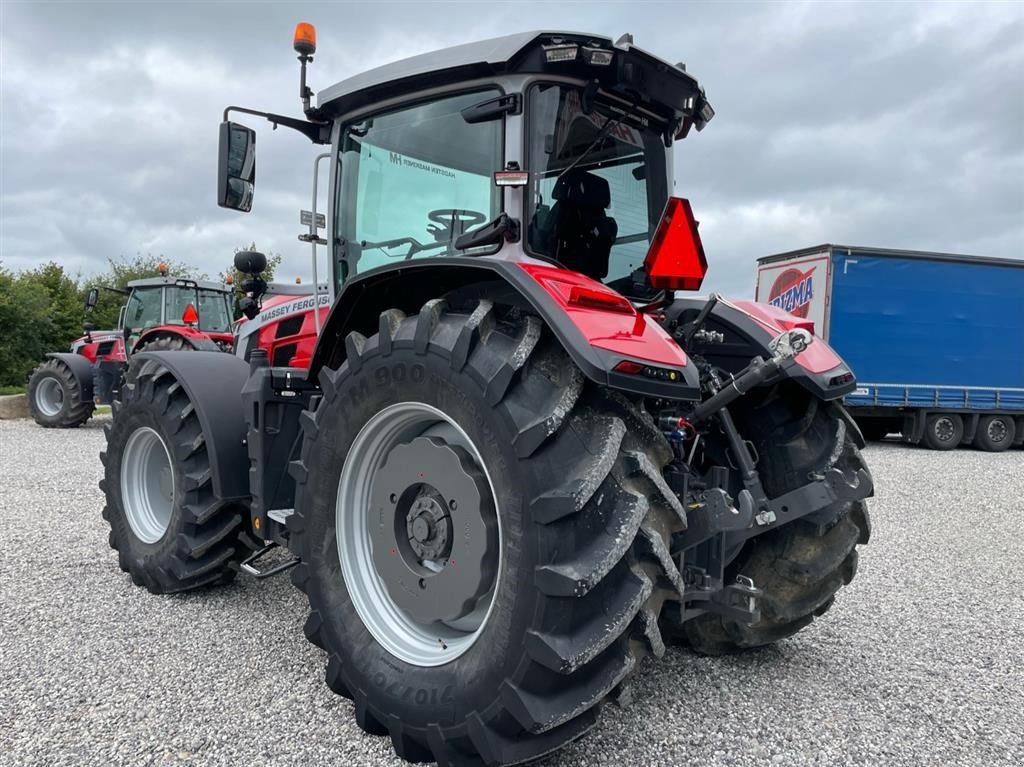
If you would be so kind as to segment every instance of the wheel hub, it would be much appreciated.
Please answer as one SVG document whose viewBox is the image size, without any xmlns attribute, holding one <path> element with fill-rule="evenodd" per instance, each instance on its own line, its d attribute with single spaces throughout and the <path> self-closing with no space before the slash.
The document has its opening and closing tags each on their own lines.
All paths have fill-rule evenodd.
<svg viewBox="0 0 1024 767">
<path fill-rule="evenodd" d="M 955 429 L 952 420 L 948 418 L 941 418 L 936 422 L 935 431 L 938 438 L 943 441 L 949 441 L 953 437 Z"/>
<path fill-rule="evenodd" d="M 999 419 L 995 419 L 990 421 L 987 427 L 987 435 L 992 442 L 998 444 L 1003 442 L 1006 438 L 1008 430 L 1005 422 Z"/>
<path fill-rule="evenodd" d="M 465 450 L 435 437 L 420 437 L 393 447 L 372 480 L 370 526 L 374 567 L 396 605 L 420 622 L 455 621 L 472 613 L 493 582 L 497 538 L 495 510 L 485 477 Z"/>
<path fill-rule="evenodd" d="M 435 490 L 424 488 L 413 502 L 406 516 L 406 525 L 410 547 L 419 562 L 435 562 L 447 557 L 452 526 L 451 519 L 444 504 L 444 500 Z"/>
</svg>

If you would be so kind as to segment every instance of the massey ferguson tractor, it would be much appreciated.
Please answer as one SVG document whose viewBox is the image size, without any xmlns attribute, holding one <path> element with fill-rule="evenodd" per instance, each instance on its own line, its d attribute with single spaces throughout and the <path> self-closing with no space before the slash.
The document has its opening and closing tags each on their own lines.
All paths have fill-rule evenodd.
<svg viewBox="0 0 1024 767">
<path fill-rule="evenodd" d="M 619 38 L 533 31 L 461 46 L 380 67 L 320 91 L 314 107 L 305 79 L 316 33 L 305 23 L 296 28 L 304 119 L 229 106 L 220 129 L 219 204 L 245 212 L 253 205 L 255 132 L 230 118 L 241 113 L 299 131 L 322 148 L 330 176 L 324 239 L 317 232 L 316 180 L 305 242 L 326 245 L 328 281 L 299 317 L 265 308 L 261 255 L 239 254 L 249 311 L 263 324 L 236 353 L 144 351 L 136 356 L 107 433 L 103 511 L 122 570 L 154 594 L 227 583 L 240 570 L 260 578 L 288 569 L 310 604 L 304 634 L 326 654 L 326 684 L 351 701 L 357 723 L 368 733 L 389 736 L 400 758 L 444 764 L 508 764 L 534 760 L 585 734 L 609 699 L 621 699 L 644 654 L 661 656 L 669 639 L 712 655 L 760 647 L 793 635 L 824 614 L 857 570 L 857 547 L 869 540 L 872 479 L 859 454 L 863 436 L 837 401 L 855 386 L 854 375 L 805 320 L 754 302 L 693 295 L 707 268 L 691 205 L 674 194 L 672 147 L 714 116 L 703 90 L 687 71 Z"/>
<path fill-rule="evenodd" d="M 128 356 L 142 350 L 232 350 L 231 290 L 225 284 L 169 277 L 161 264 L 160 276 L 128 282 L 128 290 L 107 287 L 103 289 L 128 296 L 121 308 L 117 330 L 95 330 L 91 323 L 85 323 L 85 335 L 72 342 L 70 352 L 51 352 L 29 377 L 27 400 L 32 417 L 40 426 L 58 428 L 77 428 L 91 417 L 97 405 L 110 404 L 127 367 Z M 91 288 L 84 303 L 87 313 L 97 304 L 99 288 Z"/>
</svg>

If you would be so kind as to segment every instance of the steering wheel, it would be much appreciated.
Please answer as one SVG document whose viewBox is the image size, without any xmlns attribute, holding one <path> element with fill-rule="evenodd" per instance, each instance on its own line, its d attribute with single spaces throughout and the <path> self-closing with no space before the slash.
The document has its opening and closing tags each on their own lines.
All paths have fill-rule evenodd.
<svg viewBox="0 0 1024 767">
<path fill-rule="evenodd" d="M 464 209 L 438 209 L 428 212 L 428 218 L 432 223 L 427 228 L 427 233 L 433 236 L 436 242 L 449 242 L 468 230 L 487 222 L 486 214 L 476 211 Z"/>
</svg>

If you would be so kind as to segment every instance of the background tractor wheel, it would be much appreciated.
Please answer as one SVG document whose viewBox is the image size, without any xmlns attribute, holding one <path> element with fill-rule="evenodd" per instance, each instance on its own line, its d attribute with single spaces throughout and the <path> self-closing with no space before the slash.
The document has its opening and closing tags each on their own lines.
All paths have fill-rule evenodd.
<svg viewBox="0 0 1024 767">
<path fill-rule="evenodd" d="M 194 347 L 179 336 L 162 336 L 149 342 L 136 351 L 193 351 Z"/>
<path fill-rule="evenodd" d="M 726 582 L 732 582 L 739 573 L 751 578 L 764 595 L 759 599 L 761 618 L 750 626 L 707 613 L 683 624 L 673 631 L 700 653 L 713 655 L 766 645 L 795 634 L 829 609 L 839 589 L 850 583 L 857 571 L 857 546 L 867 543 L 870 536 L 870 520 L 865 501 L 839 502 L 832 507 L 746 541 L 726 569 Z M 768 497 L 777 497 L 806 483 L 809 475 L 837 466 L 849 476 L 866 467 L 836 408 L 804 394 L 786 383 L 769 393 L 759 405 L 736 414 L 741 433 L 753 441 L 760 459 L 758 467 Z"/>
<path fill-rule="evenodd" d="M 536 317 L 498 310 L 486 301 L 460 311 L 434 299 L 415 317 L 391 309 L 380 317 L 379 333 L 369 338 L 353 333 L 346 340 L 347 362 L 321 374 L 323 398 L 314 412 L 303 415 L 305 439 L 294 473 L 297 483 L 296 512 L 288 522 L 293 547 L 302 560 L 292 578 L 310 600 L 306 636 L 328 654 L 326 681 L 332 690 L 354 701 L 356 721 L 366 732 L 389 735 L 398 755 L 410 761 L 503 764 L 532 759 L 556 749 L 591 728 L 604 700 L 619 693 L 644 652 L 664 652 L 657 621 L 663 600 L 681 580 L 665 546 L 672 532 L 683 528 L 683 509 L 660 476 L 672 451 L 647 414 L 632 401 L 592 387 Z"/>
<path fill-rule="evenodd" d="M 51 358 L 38 366 L 30 376 L 27 393 L 27 399 L 30 412 L 36 423 L 47 428 L 73 428 L 81 426 L 91 417 L 95 409 L 94 402 L 83 400 L 81 388 L 76 378 L 68 366 L 60 360 Z"/>
<path fill-rule="evenodd" d="M 1016 434 L 1016 423 L 1012 415 L 983 415 L 979 420 L 974 440 L 974 446 L 979 449 L 991 452 L 1001 452 L 1007 449 L 1013 444 Z"/>
<path fill-rule="evenodd" d="M 939 413 L 930 415 L 926 419 L 925 428 L 922 441 L 928 447 L 935 450 L 951 450 L 959 447 L 964 435 L 964 424 L 960 415 L 948 413 Z"/>
<path fill-rule="evenodd" d="M 131 575 L 132 581 L 154 593 L 168 593 L 228 582 L 237 574 L 233 566 L 249 552 L 240 538 L 246 509 L 215 499 L 212 488 L 209 457 L 198 417 L 183 388 L 165 368 L 144 370 L 132 383 L 123 385 L 115 406 L 116 418 L 106 427 L 107 449 L 101 456 L 105 471 L 99 487 L 107 496 L 103 516 L 111 526 L 109 544 L 117 551 L 120 568 Z"/>
</svg>

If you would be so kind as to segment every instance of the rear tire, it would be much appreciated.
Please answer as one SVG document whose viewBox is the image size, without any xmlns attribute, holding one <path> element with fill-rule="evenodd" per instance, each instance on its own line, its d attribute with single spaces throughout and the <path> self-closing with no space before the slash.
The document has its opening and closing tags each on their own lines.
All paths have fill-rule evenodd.
<svg viewBox="0 0 1024 767">
<path fill-rule="evenodd" d="M 925 428 L 922 441 L 928 448 L 935 450 L 951 450 L 959 447 L 964 435 L 964 424 L 960 415 L 949 413 L 938 413 L 929 415 L 926 419 Z"/>
<path fill-rule="evenodd" d="M 797 633 L 830 608 L 839 589 L 849 584 L 857 572 L 857 546 L 869 542 L 870 520 L 865 501 L 840 502 L 809 517 L 802 518 L 746 541 L 726 570 L 727 583 L 740 574 L 751 578 L 764 595 L 758 600 L 760 619 L 749 626 L 714 614 L 703 614 L 676 629 L 696 651 L 712 656 L 767 645 Z M 849 476 L 866 467 L 839 414 L 830 405 L 795 393 L 781 386 L 759 406 L 738 415 L 742 433 L 752 439 L 761 458 L 758 468 L 767 494 L 774 498 L 805 484 L 809 476 L 835 466 Z"/>
<path fill-rule="evenodd" d="M 670 533 L 683 527 L 683 509 L 661 480 L 661 468 L 671 456 L 667 443 L 641 408 L 624 398 L 592 387 L 536 317 L 501 313 L 485 300 L 471 311 L 451 311 L 438 299 L 410 318 L 393 309 L 381 315 L 378 334 L 367 339 L 355 332 L 346 339 L 347 361 L 338 369 L 321 372 L 322 402 L 303 417 L 305 440 L 294 474 L 297 481 L 296 511 L 289 523 L 292 545 L 302 560 L 292 579 L 307 595 L 311 607 L 305 635 L 328 654 L 326 681 L 331 690 L 353 700 L 357 723 L 369 733 L 389 735 L 398 756 L 410 761 L 504 764 L 537 758 L 582 735 L 592 726 L 605 699 L 618 695 L 643 654 L 664 652 L 656 616 L 679 575 L 666 552 Z M 363 572 L 347 583 L 338 552 L 351 539 L 345 529 L 355 504 L 336 506 L 349 487 L 346 462 L 366 459 L 366 438 L 398 402 L 435 408 L 464 433 L 479 458 L 497 504 L 500 541 L 485 559 L 496 575 L 475 591 L 490 587 L 488 612 L 482 623 L 456 617 L 455 622 L 476 634 L 467 641 L 427 617 L 418 626 L 437 629 L 437 664 L 386 649 L 378 614 L 388 614 L 387 599 L 363 600 Z M 399 515 L 381 499 L 376 523 L 385 531 Z M 386 460 L 379 456 L 379 473 L 395 485 L 394 498 L 403 497 Z M 460 535 L 469 513 L 452 510 L 453 529 Z M 452 641 L 462 642 L 457 653 L 444 654 Z M 452 433 L 444 425 L 430 434 Z M 443 568 L 456 567 L 452 556 Z"/>
<path fill-rule="evenodd" d="M 1016 435 L 1016 423 L 1013 416 L 995 414 L 980 417 L 974 440 L 974 446 L 979 449 L 990 452 L 1001 452 L 1007 450 L 1014 442 Z"/>
<path fill-rule="evenodd" d="M 50 358 L 38 366 L 31 374 L 28 385 L 27 396 L 29 410 L 36 423 L 45 428 L 76 428 L 88 421 L 96 408 L 93 402 L 83 400 L 81 386 L 68 365 L 58 359 Z"/>
<path fill-rule="evenodd" d="M 227 583 L 236 576 L 235 564 L 249 552 L 240 537 L 247 511 L 242 507 L 215 499 L 212 488 L 209 456 L 196 411 L 183 388 L 164 367 L 148 369 L 121 389 L 112 424 L 106 425 L 107 450 L 100 455 L 105 471 L 99 487 L 107 499 L 102 514 L 110 526 L 109 544 L 118 552 L 119 567 L 130 575 L 134 583 L 158 594 L 191 590 L 203 586 Z"/>
</svg>

